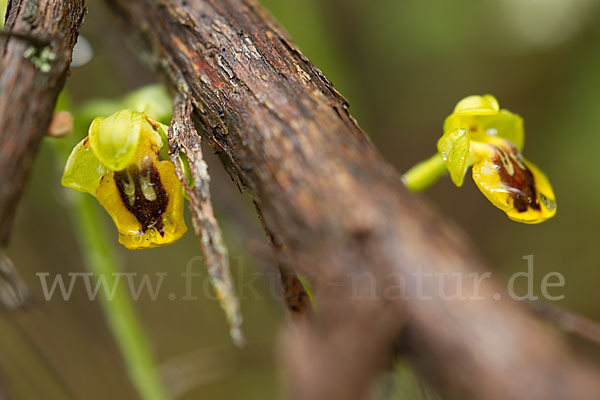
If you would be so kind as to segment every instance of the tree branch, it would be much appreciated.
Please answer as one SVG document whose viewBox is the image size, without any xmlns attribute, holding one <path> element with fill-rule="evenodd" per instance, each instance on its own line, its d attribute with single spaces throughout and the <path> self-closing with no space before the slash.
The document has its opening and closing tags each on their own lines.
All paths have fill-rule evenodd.
<svg viewBox="0 0 600 400">
<path fill-rule="evenodd" d="M 536 316 L 549 321 L 558 327 L 564 332 L 592 342 L 596 345 L 600 346 L 600 323 L 589 318 L 583 315 L 578 314 L 560 307 L 542 302 L 533 301 L 528 304 L 530 309 Z"/>
<path fill-rule="evenodd" d="M 127 30 L 136 38 L 145 59 L 165 76 L 173 88 L 191 101 L 204 139 L 215 149 L 235 182 L 252 196 L 275 245 L 284 251 L 295 269 L 310 280 L 318 295 L 318 315 L 295 324 L 284 338 L 284 354 L 293 396 L 299 399 L 364 398 L 374 377 L 388 367 L 399 342 L 422 373 L 448 396 L 491 400 L 510 399 L 600 399 L 599 371 L 574 357 L 555 332 L 508 298 L 499 281 L 484 280 L 477 289 L 457 285 L 456 275 L 466 278 L 489 270 L 460 232 L 430 211 L 422 201 L 406 192 L 397 173 L 382 160 L 348 112 L 348 103 L 334 90 L 330 82 L 301 53 L 289 38 L 253 0 L 107 0 Z M 441 275 L 446 291 L 482 299 L 446 301 L 437 286 Z"/>
<path fill-rule="evenodd" d="M 72 49 L 77 39 L 86 11 L 82 0 L 10 0 L 8 4 L 5 34 L 0 37 L 0 246 L 7 244 L 15 212 L 39 142 L 46 132 L 51 120 L 56 99 L 64 84 L 71 60 Z"/>
</svg>

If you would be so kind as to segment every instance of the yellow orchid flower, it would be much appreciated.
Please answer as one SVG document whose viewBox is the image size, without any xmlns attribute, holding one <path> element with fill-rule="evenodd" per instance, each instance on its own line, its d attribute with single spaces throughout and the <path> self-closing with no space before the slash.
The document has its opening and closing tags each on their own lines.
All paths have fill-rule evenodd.
<svg viewBox="0 0 600 400">
<path fill-rule="evenodd" d="M 525 159 L 521 153 L 524 143 L 523 121 L 521 117 L 499 107 L 497 100 L 491 95 L 469 96 L 459 102 L 444 124 L 444 135 L 437 141 L 438 154 L 414 167 L 403 176 L 404 182 L 410 190 L 416 191 L 423 190 L 434 182 L 447 170 L 456 186 L 461 187 L 468 168 L 472 166 L 472 176 L 480 191 L 497 207 L 504 211 L 510 219 L 524 223 L 540 223 L 554 216 L 556 212 L 556 202 L 554 193 L 547 177 L 534 165 Z"/>
<path fill-rule="evenodd" d="M 120 243 L 129 249 L 140 249 L 170 244 L 180 239 L 187 230 L 183 217 L 183 209 L 184 199 L 183 188 L 175 173 L 175 168 L 171 161 L 160 159 L 159 152 L 166 138 L 166 127 L 143 113 L 126 110 L 122 110 L 106 118 L 96 118 L 91 124 L 88 136 L 76 146 L 68 159 L 62 179 L 62 185 L 94 195 L 112 218 L 118 230 Z"/>
</svg>

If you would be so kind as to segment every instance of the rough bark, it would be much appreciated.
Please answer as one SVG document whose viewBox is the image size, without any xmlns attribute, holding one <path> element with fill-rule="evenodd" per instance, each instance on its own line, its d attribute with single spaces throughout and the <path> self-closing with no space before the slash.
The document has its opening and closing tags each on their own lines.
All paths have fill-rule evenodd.
<svg viewBox="0 0 600 400">
<path fill-rule="evenodd" d="M 6 34 L 0 36 L 0 245 L 7 245 L 13 218 L 39 142 L 46 133 L 51 120 L 56 99 L 64 84 L 67 75 L 73 49 L 86 11 L 82 0 L 9 0 L 5 28 Z"/>
<path fill-rule="evenodd" d="M 146 60 L 166 77 L 173 89 L 191 100 L 204 139 L 216 150 L 235 182 L 252 196 L 275 245 L 285 252 L 285 263 L 309 278 L 318 295 L 319 313 L 294 325 L 283 339 L 292 396 L 299 399 L 363 398 L 374 376 L 388 366 L 399 343 L 423 374 L 450 397 L 482 399 L 600 399 L 599 372 L 573 356 L 555 333 L 508 298 L 498 282 L 491 279 L 484 280 L 479 289 L 480 300 L 445 300 L 438 289 L 438 275 L 444 279 L 446 294 L 458 289 L 455 277 L 490 270 L 476 255 L 468 240 L 405 190 L 398 174 L 382 160 L 348 112 L 348 103 L 334 90 L 330 82 L 302 54 L 270 17 L 253 0 L 107 0 L 124 26 L 135 38 Z M 463 287 L 462 295 L 475 296 L 474 288 Z M 505 295 L 496 301 L 494 294 Z"/>
</svg>

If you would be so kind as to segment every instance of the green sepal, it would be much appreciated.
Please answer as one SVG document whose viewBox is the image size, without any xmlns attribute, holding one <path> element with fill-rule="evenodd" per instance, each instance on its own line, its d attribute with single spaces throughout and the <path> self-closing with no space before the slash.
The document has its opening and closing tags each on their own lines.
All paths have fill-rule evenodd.
<svg viewBox="0 0 600 400">
<path fill-rule="evenodd" d="M 505 139 L 512 143 L 519 151 L 522 151 L 525 139 L 523 119 L 518 115 L 504 109 L 501 109 L 494 120 L 490 120 L 488 125 L 487 123 L 485 127 L 487 133 L 497 132 L 497 137 Z"/>
<path fill-rule="evenodd" d="M 94 195 L 99 185 L 101 178 L 110 171 L 98 160 L 88 144 L 86 145 L 87 138 L 76 145 L 68 158 L 61 181 L 62 185 L 80 191 L 89 193 Z"/>
</svg>

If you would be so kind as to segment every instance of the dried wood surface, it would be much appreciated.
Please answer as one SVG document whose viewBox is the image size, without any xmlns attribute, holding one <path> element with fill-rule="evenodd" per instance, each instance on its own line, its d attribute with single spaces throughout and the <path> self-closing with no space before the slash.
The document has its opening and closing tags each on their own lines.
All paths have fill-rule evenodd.
<svg viewBox="0 0 600 400">
<path fill-rule="evenodd" d="M 7 244 L 13 219 L 39 142 L 46 133 L 51 121 L 54 107 L 57 97 L 63 86 L 68 73 L 73 48 L 86 12 L 83 0 L 9 0 L 4 35 L 0 36 L 0 246 Z"/>
</svg>

